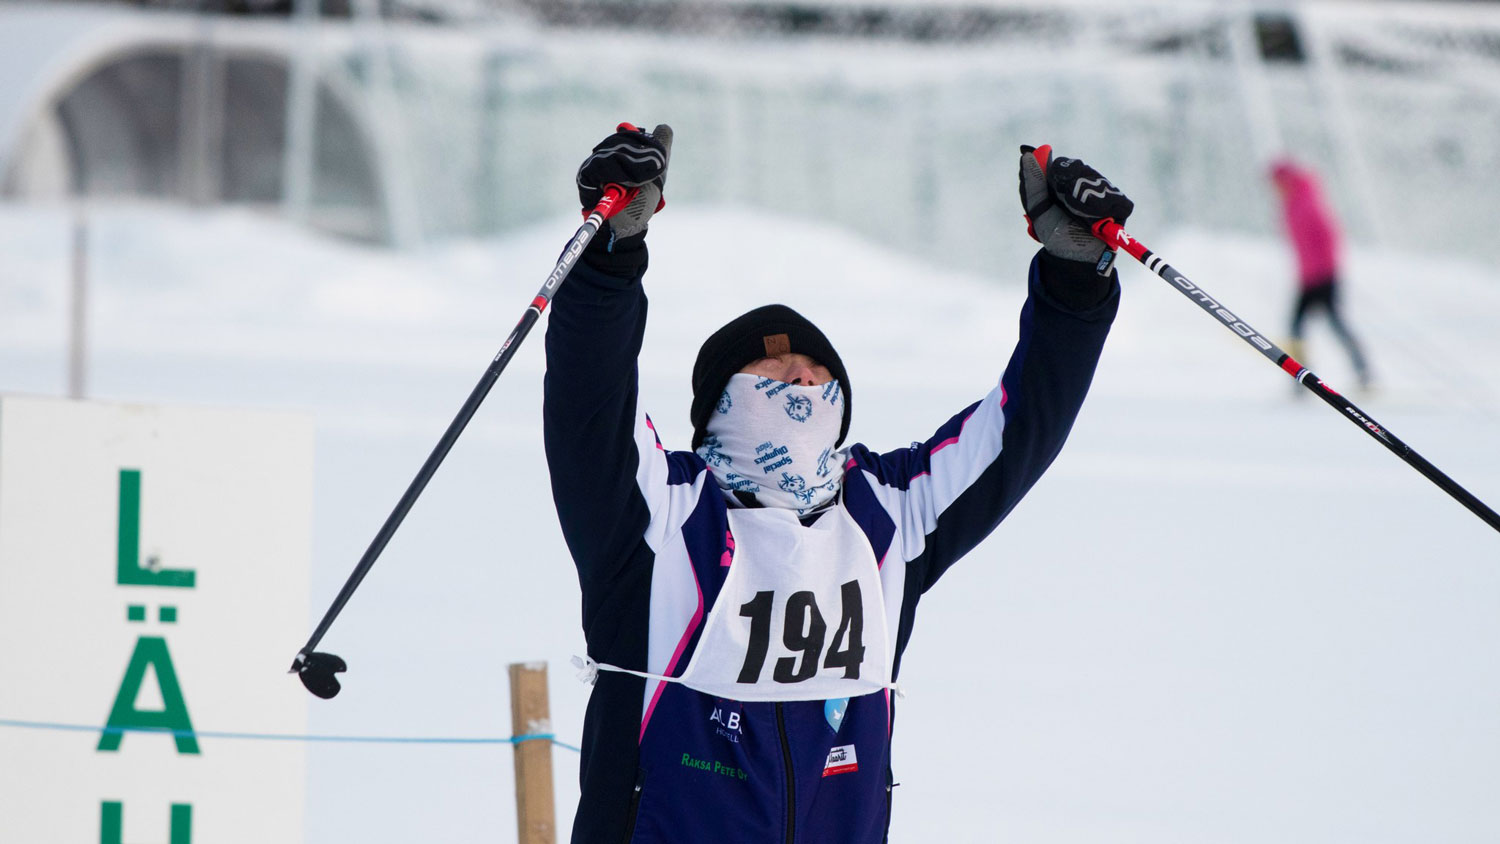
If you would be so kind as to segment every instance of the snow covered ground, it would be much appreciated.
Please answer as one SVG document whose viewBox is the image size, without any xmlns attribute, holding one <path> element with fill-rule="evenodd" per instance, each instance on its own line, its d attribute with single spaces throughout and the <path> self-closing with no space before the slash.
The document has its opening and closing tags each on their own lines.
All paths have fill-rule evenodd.
<svg viewBox="0 0 1500 844">
<path fill-rule="evenodd" d="M 1057 464 L 991 539 L 953 570 L 925 600 L 905 663 L 895 742 L 894 842 L 1485 842 L 1500 839 L 1500 658 L 1500 536 L 1288 379 L 1159 280 L 1124 262 L 1125 300 L 1088 403 Z M 100 398 L 310 410 L 318 421 L 313 607 L 320 614 L 542 280 L 577 219 L 553 218 L 503 240 L 401 254 L 324 240 L 250 213 L 128 206 L 93 213 L 91 395 Z M 573 680 L 566 660 L 582 650 L 575 579 L 555 524 L 540 443 L 541 334 L 526 344 L 325 643 L 352 663 L 340 698 L 312 704 L 312 731 L 343 734 L 501 736 L 509 734 L 506 663 L 548 659 L 556 734 L 576 739 L 588 690 Z M 785 300 L 821 324 L 843 353 L 859 398 L 851 437 L 887 449 L 921 437 L 997 379 L 1014 340 L 1025 266 L 995 267 L 988 278 L 939 270 L 833 228 L 730 209 L 675 205 L 652 226 L 652 320 L 641 365 L 644 401 L 668 445 L 686 445 L 689 362 L 707 331 L 752 305 Z M 1351 257 L 1347 293 L 1353 324 L 1370 348 L 1380 389 L 1355 401 L 1480 498 L 1500 506 L 1500 280 L 1489 267 L 1362 249 Z M 308 842 L 508 841 L 514 827 L 509 748 L 313 745 L 309 752 Z M 65 369 L 67 218 L 62 210 L 0 205 L 0 392 L 61 393 Z M 1288 259 L 1279 243 L 1209 232 L 1138 232 L 1177 267 L 1273 338 L 1281 338 L 1291 297 Z M 1333 385 L 1353 389 L 1348 364 L 1320 324 L 1310 338 L 1312 366 Z M 556 751 L 560 839 L 565 840 L 577 796 L 575 754 Z M 248 679 L 306 693 L 279 673 Z M 285 630 L 288 659 L 307 634 Z M 255 723 L 202 726 L 254 732 Z"/>
</svg>

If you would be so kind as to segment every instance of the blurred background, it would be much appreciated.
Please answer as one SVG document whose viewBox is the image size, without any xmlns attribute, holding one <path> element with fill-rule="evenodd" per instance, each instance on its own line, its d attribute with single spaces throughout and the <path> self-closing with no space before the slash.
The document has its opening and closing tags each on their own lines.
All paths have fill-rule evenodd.
<svg viewBox="0 0 1500 844">
<path fill-rule="evenodd" d="M 709 327 L 764 301 L 787 300 L 827 328 L 862 391 L 853 437 L 885 449 L 919 438 L 990 387 L 1010 350 L 1031 254 L 1014 186 L 1017 145 L 1049 143 L 1103 171 L 1137 203 L 1130 230 L 1268 336 L 1284 343 L 1297 280 L 1268 166 L 1287 155 L 1316 172 L 1345 236 L 1345 314 L 1372 359 L 1373 386 L 1354 400 L 1484 501 L 1500 503 L 1500 277 L 1493 256 L 1500 149 L 1500 6 L 1483 2 L 1111 2 L 994 0 L 148 0 L 0 3 L 0 394 L 297 413 L 311 418 L 315 438 L 308 580 L 290 582 L 315 622 L 578 225 L 574 168 L 620 120 L 676 129 L 667 208 L 651 225 L 653 320 L 641 361 L 642 396 L 669 447 L 687 443 L 688 363 Z M 930 595 L 904 668 L 892 841 L 1493 841 L 1500 837 L 1499 544 L 1493 531 L 1297 388 L 1159 281 L 1121 260 L 1125 302 L 1087 407 L 1057 465 L 1000 531 Z M 576 741 L 587 696 L 565 665 L 581 649 L 576 583 L 553 517 L 540 443 L 541 336 L 529 340 L 325 644 L 353 665 L 340 698 L 312 703 L 304 726 L 320 735 L 509 736 L 505 663 L 546 658 L 557 738 Z M 286 823 L 308 842 L 514 841 L 510 747 L 319 744 L 297 759 L 305 802 Z M 277 655 L 224 693 L 300 701 L 305 692 L 283 672 L 308 629 L 245 630 Z M 1309 328 L 1309 363 L 1337 387 L 1356 375 L 1324 326 Z M 577 795 L 575 753 L 556 749 L 558 837 L 566 840 Z M 126 813 L 126 840 L 168 840 L 166 806 Z M 11 828 L 0 811 L 0 843 L 75 840 Z M 197 724 L 198 729 L 257 732 L 264 723 Z M 0 719 L 61 720 L 53 712 L 0 712 Z"/>
<path fill-rule="evenodd" d="M 837 223 L 938 261 L 979 270 L 1007 257 L 987 233 L 1010 139 L 1038 136 L 1086 150 L 1138 198 L 1140 226 L 1193 224 L 1264 233 L 1271 219 L 1262 162 L 1290 149 L 1320 168 L 1356 238 L 1485 256 L 1486 192 L 1455 195 L 1436 186 L 1462 184 L 1493 167 L 1500 148 L 1495 9 L 1488 4 L 1000 3 L 799 3 L 655 0 L 326 0 L 162 0 L 156 2 L 13 4 L 5 10 L 5 97 L 0 103 L 0 190 L 12 202 L 129 198 L 258 209 L 333 234 L 406 249 L 457 237 L 493 236 L 565 209 L 571 198 L 553 188 L 576 167 L 577 141 L 623 114 L 670 113 L 689 139 L 674 163 L 674 194 L 682 201 L 736 204 Z"/>
</svg>

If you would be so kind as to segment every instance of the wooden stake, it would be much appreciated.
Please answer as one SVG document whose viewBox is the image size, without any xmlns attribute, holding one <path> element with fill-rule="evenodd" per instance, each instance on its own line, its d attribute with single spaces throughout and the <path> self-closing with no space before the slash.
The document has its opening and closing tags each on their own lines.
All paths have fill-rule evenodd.
<svg viewBox="0 0 1500 844">
<path fill-rule="evenodd" d="M 556 838 L 551 740 L 537 739 L 514 744 L 516 796 L 516 812 L 520 844 L 555 844 Z M 512 719 L 512 734 L 516 736 L 552 733 L 548 695 L 546 662 L 509 664 Z"/>
</svg>

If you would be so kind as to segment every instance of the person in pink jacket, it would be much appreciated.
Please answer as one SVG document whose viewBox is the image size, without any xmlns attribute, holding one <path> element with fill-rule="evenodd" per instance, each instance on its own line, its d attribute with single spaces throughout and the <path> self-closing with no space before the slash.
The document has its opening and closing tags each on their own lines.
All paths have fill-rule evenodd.
<svg viewBox="0 0 1500 844">
<path fill-rule="evenodd" d="M 1371 380 L 1367 359 L 1340 312 L 1337 295 L 1339 276 L 1339 230 L 1314 174 L 1288 159 L 1280 159 L 1271 166 L 1271 178 L 1280 198 L 1284 224 L 1296 255 L 1300 292 L 1291 318 L 1289 350 L 1294 358 L 1303 359 L 1303 324 L 1308 313 L 1315 310 L 1324 310 L 1334 332 L 1349 354 L 1361 387 L 1369 387 Z"/>
</svg>

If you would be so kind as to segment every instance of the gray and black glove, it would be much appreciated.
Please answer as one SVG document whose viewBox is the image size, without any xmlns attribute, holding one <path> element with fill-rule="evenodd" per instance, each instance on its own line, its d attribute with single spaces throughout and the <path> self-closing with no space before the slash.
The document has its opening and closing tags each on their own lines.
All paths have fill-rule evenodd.
<svg viewBox="0 0 1500 844">
<path fill-rule="evenodd" d="M 1041 244 L 1046 252 L 1060 259 L 1092 263 L 1099 275 L 1108 275 L 1113 262 L 1114 251 L 1091 233 L 1090 226 L 1102 219 L 1109 218 L 1123 226 L 1133 209 L 1133 202 L 1094 169 L 1078 159 L 1052 156 L 1050 144 L 1035 148 L 1023 144 L 1020 148 L 1019 189 L 1021 202 L 1028 224 L 1028 233 Z"/>
<path fill-rule="evenodd" d="M 665 178 L 670 158 L 673 134 L 669 125 L 661 124 L 649 133 L 629 123 L 620 123 L 616 132 L 595 146 L 591 154 L 580 166 L 576 178 L 580 200 L 586 212 L 593 209 L 601 199 L 605 185 L 616 184 L 626 188 L 640 188 L 637 197 L 607 223 L 612 231 L 611 242 L 644 233 L 653 214 L 664 206 L 663 191 Z"/>
</svg>

